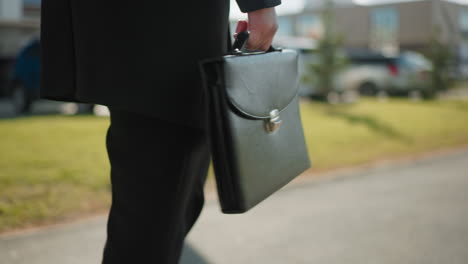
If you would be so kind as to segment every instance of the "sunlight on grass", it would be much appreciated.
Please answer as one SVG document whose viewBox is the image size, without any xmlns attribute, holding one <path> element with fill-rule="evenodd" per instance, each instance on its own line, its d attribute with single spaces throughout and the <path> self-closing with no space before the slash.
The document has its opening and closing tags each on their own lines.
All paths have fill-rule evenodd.
<svg viewBox="0 0 468 264">
<path fill-rule="evenodd" d="M 99 118 L 91 116 L 74 116 L 70 117 L 52 116 L 31 117 L 0 121 L 0 217 L 0 232 L 15 227 L 41 222 L 60 219 L 74 214 L 99 210 L 108 206 L 110 201 L 108 176 L 109 170 L 104 142 L 106 130 L 109 122 L 107 118 Z"/>
<path fill-rule="evenodd" d="M 468 101 L 445 101 L 423 102 L 411 102 L 407 100 L 392 100 L 388 102 L 379 102 L 369 100 L 362 100 L 359 104 L 335 106 L 305 103 L 301 104 L 301 113 L 307 142 L 314 169 L 324 169 L 336 167 L 342 167 L 382 158 L 387 158 L 423 152 L 440 148 L 468 144 Z"/>
<path fill-rule="evenodd" d="M 105 147 L 105 135 L 109 122 L 108 118 L 89 116 L 42 116 L 0 120 L 0 232 L 14 228 L 60 220 L 78 215 L 108 208 L 110 202 L 109 167 Z M 443 148 L 468 144 L 468 101 L 450 101 L 412 102 L 401 99 L 393 99 L 387 102 L 378 102 L 374 100 L 366 99 L 357 104 L 336 106 L 304 101 L 301 105 L 301 112 L 307 142 L 314 169 L 319 170 L 349 166 L 383 158 L 388 158 L 420 153 Z"/>
</svg>

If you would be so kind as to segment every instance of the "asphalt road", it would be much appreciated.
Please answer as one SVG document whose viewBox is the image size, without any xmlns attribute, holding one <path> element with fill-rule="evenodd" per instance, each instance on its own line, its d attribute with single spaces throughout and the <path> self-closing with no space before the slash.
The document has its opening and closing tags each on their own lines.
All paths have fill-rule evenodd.
<svg viewBox="0 0 468 264">
<path fill-rule="evenodd" d="M 203 263 L 226 264 L 252 263 L 281 264 L 307 263 L 334 264 L 392 263 L 396 264 L 415 263 L 432 264 L 468 264 L 468 151 L 422 160 L 410 164 L 388 165 L 361 171 L 321 177 L 290 185 L 245 215 L 222 215 L 215 200 L 208 201 L 201 217 L 189 235 L 181 263 L 186 264 Z M 105 216 L 73 224 L 20 234 L 0 237 L 0 264 L 79 264 L 99 263 L 105 236 Z"/>
</svg>

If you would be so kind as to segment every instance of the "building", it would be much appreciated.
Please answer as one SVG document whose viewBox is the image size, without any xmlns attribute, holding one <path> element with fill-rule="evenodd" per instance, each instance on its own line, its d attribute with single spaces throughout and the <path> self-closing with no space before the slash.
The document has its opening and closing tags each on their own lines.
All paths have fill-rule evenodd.
<svg viewBox="0 0 468 264">
<path fill-rule="evenodd" d="M 39 37 L 40 21 L 40 1 L 36 0 L 0 0 L 0 58 L 9 58 L 14 57 L 20 48 L 33 38 Z"/>
<path fill-rule="evenodd" d="M 395 54 L 402 50 L 425 51 L 436 31 L 440 32 L 440 39 L 450 47 L 456 55 L 460 72 L 468 77 L 468 6 L 443 0 L 418 0 L 402 2 L 397 1 L 385 4 L 367 5 L 358 5 L 352 0 L 333 0 L 335 7 L 336 28 L 338 33 L 343 36 L 345 48 L 349 50 L 374 50 L 389 54 Z M 11 57 L 28 41 L 39 36 L 40 20 L 40 0 L 0 0 L 0 58 Z M 292 44 L 297 46 L 306 45 L 313 46 L 320 37 L 323 31 L 320 17 L 323 0 L 305 0 L 303 7 L 279 17 L 280 27 L 275 41 L 282 45 Z M 235 20 L 230 27 L 235 29 Z"/>
<path fill-rule="evenodd" d="M 386 54 L 396 54 L 401 50 L 425 51 L 429 46 L 431 39 L 437 36 L 441 41 L 449 46 L 457 59 L 459 73 L 464 76 L 468 76 L 468 6 L 443 0 L 415 0 L 417 1 L 399 2 L 371 5 L 360 5 L 349 3 L 342 4 L 338 3 L 334 9 L 336 30 L 343 38 L 346 50 L 372 50 L 382 52 Z M 323 31 L 321 23 L 321 6 L 314 5 L 296 14 L 281 16 L 279 22 L 281 27 L 278 33 L 279 39 L 288 36 L 299 38 L 319 39 Z"/>
</svg>

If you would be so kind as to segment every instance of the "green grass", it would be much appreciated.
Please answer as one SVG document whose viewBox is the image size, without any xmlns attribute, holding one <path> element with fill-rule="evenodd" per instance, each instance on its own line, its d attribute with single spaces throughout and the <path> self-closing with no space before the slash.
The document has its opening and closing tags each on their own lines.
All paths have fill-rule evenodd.
<svg viewBox="0 0 468 264">
<path fill-rule="evenodd" d="M 441 101 L 413 102 L 397 98 L 387 102 L 379 102 L 367 99 L 357 104 L 336 106 L 302 103 L 301 111 L 308 148 L 314 168 L 318 170 L 354 165 L 384 158 L 390 158 L 420 153 L 438 149 L 468 144 L 468 101 Z"/>
<path fill-rule="evenodd" d="M 105 134 L 109 123 L 109 119 L 90 116 L 42 116 L 0 120 L 0 233 L 11 229 L 57 221 L 107 208 L 110 203 L 109 169 L 105 147 Z M 442 148 L 458 146 L 468 144 L 468 101 L 452 101 L 412 102 L 394 99 L 386 103 L 368 99 L 354 105 L 332 106 L 317 103 L 303 102 L 301 108 L 306 138 L 314 168 L 318 170 L 322 170 L 359 164 L 379 159 L 412 155 Z"/>
<path fill-rule="evenodd" d="M 34 224 L 60 220 L 80 214 L 92 212 L 107 207 L 110 201 L 107 158 L 105 150 L 105 133 L 109 122 L 107 118 L 100 118 L 89 116 L 46 116 L 42 117 L 31 117 L 0 121 L 0 232 L 13 228 Z"/>
</svg>

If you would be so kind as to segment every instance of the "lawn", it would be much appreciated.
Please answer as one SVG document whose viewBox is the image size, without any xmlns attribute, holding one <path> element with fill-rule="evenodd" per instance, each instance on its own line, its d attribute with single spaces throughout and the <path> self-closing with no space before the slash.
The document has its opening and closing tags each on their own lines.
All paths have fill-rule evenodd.
<svg viewBox="0 0 468 264">
<path fill-rule="evenodd" d="M 11 229 L 57 221 L 61 221 L 81 215 L 107 209 L 110 203 L 109 168 L 104 144 L 105 135 L 109 122 L 107 118 L 88 116 L 42 116 L 0 120 L 0 233 Z M 301 105 L 301 111 L 307 143 L 315 171 L 360 164 L 380 159 L 413 155 L 439 149 L 464 145 L 468 144 L 468 101 L 450 101 L 412 102 L 401 99 L 394 99 L 384 102 L 367 99 L 357 104 L 337 106 L 333 106 L 305 101 Z"/>
<path fill-rule="evenodd" d="M 50 221 L 64 220 L 80 214 L 93 212 L 107 207 L 110 202 L 108 173 L 109 169 L 104 142 L 106 130 L 109 122 L 107 118 L 87 116 L 44 116 L 42 117 L 30 117 L 0 121 L 0 232 L 17 227 L 46 223 Z"/>
<path fill-rule="evenodd" d="M 413 102 L 402 99 L 394 99 L 387 102 L 379 102 L 372 100 L 364 100 L 357 104 L 349 105 L 333 106 L 321 104 L 302 103 L 301 111 L 306 139 L 314 169 L 320 170 L 359 164 L 375 160 L 405 156 L 434 150 L 468 144 L 468 101 L 445 101 Z"/>
</svg>

